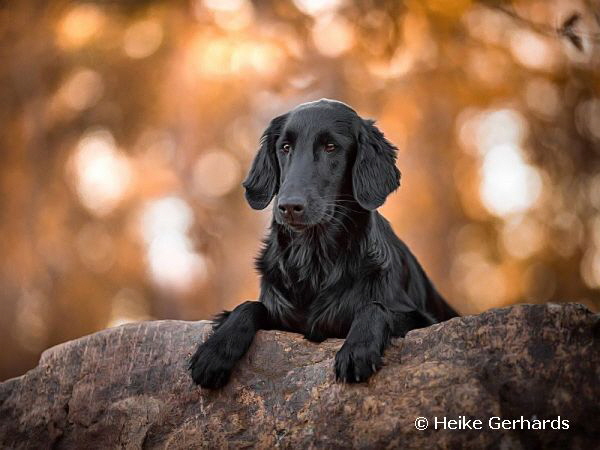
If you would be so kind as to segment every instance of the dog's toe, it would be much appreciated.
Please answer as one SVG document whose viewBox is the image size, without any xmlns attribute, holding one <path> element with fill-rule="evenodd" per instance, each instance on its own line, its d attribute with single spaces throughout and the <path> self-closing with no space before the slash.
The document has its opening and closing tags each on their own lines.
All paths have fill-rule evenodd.
<svg viewBox="0 0 600 450">
<path fill-rule="evenodd" d="M 381 367 L 381 357 L 378 352 L 363 345 L 347 345 L 345 344 L 336 355 L 335 362 L 335 367 L 336 379 L 342 381 L 350 383 L 357 383 L 366 381 L 372 375 Z"/>
<path fill-rule="evenodd" d="M 344 382 L 348 382 L 350 373 L 353 372 L 353 367 L 352 356 L 350 352 L 343 348 L 336 354 L 335 361 L 335 368 L 336 380 Z"/>
</svg>

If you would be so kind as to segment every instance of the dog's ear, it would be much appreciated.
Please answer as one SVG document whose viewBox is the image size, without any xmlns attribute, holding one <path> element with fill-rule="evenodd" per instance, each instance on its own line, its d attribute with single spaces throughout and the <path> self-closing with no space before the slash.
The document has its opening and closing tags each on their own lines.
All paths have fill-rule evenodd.
<svg viewBox="0 0 600 450">
<path fill-rule="evenodd" d="M 253 209 L 260 210 L 265 208 L 279 189 L 279 169 L 276 154 L 275 144 L 287 115 L 282 115 L 273 119 L 265 131 L 264 131 L 260 140 L 260 148 L 253 162 L 250 170 L 243 184 L 246 199 Z"/>
<path fill-rule="evenodd" d="M 352 180 L 354 197 L 362 207 L 368 210 L 375 210 L 383 204 L 388 195 L 400 186 L 400 172 L 396 166 L 396 147 L 387 140 L 379 129 L 374 125 L 374 121 L 361 119 L 360 129 L 358 133 L 356 158 L 353 168 Z"/>
</svg>

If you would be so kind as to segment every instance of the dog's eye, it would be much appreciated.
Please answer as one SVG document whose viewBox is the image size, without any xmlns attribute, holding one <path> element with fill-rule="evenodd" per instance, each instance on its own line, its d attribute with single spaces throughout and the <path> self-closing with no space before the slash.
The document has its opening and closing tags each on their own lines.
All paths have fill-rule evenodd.
<svg viewBox="0 0 600 450">
<path fill-rule="evenodd" d="M 325 151 L 328 152 L 333 152 L 336 148 L 335 144 L 329 143 L 325 145 Z"/>
<path fill-rule="evenodd" d="M 288 153 L 291 149 L 291 146 L 288 144 L 284 144 L 281 149 L 284 153 Z"/>
</svg>

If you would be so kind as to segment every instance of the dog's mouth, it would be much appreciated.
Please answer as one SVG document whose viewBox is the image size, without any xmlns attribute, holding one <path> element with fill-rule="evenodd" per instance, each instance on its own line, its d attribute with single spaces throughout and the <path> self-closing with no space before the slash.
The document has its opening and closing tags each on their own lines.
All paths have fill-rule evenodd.
<svg viewBox="0 0 600 450">
<path fill-rule="evenodd" d="M 298 218 L 286 218 L 279 214 L 275 214 L 275 218 L 277 223 L 290 229 L 294 231 L 300 232 L 305 230 L 311 226 L 311 224 L 307 223 L 303 220 Z"/>
</svg>

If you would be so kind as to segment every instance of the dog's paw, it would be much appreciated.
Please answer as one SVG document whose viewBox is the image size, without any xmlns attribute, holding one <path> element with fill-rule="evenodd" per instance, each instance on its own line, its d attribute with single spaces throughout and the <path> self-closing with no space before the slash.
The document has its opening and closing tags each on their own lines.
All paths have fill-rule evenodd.
<svg viewBox="0 0 600 450">
<path fill-rule="evenodd" d="M 218 343 L 210 340 L 200 345 L 189 361 L 189 367 L 193 381 L 203 388 L 216 389 L 223 387 L 228 381 L 235 362 L 225 357 L 219 349 Z"/>
<path fill-rule="evenodd" d="M 345 343 L 335 356 L 335 372 L 337 380 L 350 383 L 356 383 L 365 381 L 382 366 L 382 359 L 380 354 L 377 349 L 365 344 L 355 344 Z"/>
</svg>

